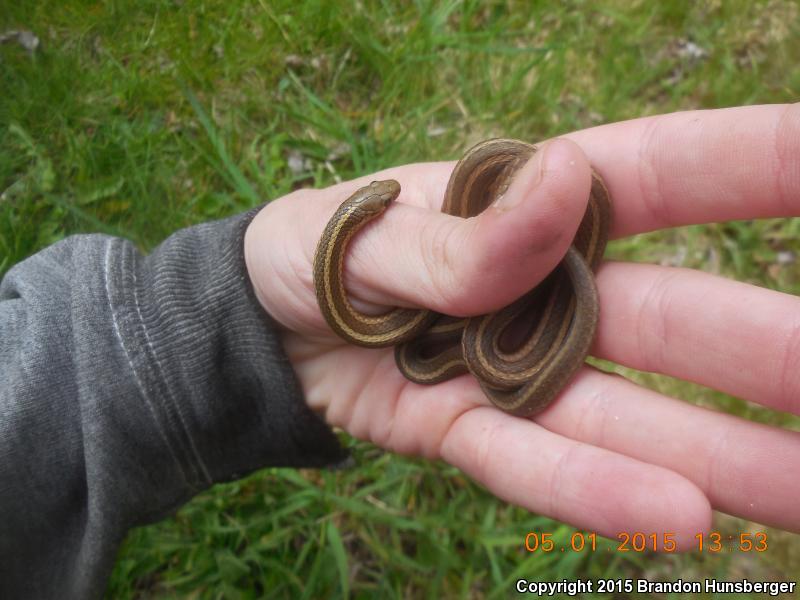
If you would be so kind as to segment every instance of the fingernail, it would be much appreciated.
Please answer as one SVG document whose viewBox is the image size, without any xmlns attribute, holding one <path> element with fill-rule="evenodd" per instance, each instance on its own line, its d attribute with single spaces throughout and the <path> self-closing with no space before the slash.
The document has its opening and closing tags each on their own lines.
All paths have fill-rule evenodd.
<svg viewBox="0 0 800 600">
<path fill-rule="evenodd" d="M 549 144 L 545 144 L 538 147 L 538 149 L 530 159 L 519 169 L 495 203 L 496 207 L 502 210 L 509 210 L 520 204 L 526 197 L 527 191 L 538 186 L 543 177 L 544 156 L 547 150 Z M 513 182 L 520 178 L 524 178 L 528 180 L 526 185 L 520 186 L 516 186 L 514 190 L 511 190 Z"/>
</svg>

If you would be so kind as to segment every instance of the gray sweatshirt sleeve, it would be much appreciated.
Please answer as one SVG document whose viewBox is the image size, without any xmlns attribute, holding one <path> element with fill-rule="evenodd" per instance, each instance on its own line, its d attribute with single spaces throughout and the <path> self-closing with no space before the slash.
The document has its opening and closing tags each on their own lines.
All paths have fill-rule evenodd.
<svg viewBox="0 0 800 600">
<path fill-rule="evenodd" d="M 346 457 L 331 430 L 305 404 L 297 379 L 281 346 L 277 327 L 255 299 L 243 261 L 243 233 L 254 212 L 178 231 L 145 258 L 126 240 L 99 235 L 73 236 L 12 267 L 0 284 L 0 598 L 89 598 L 101 596 L 119 545 L 130 528 L 163 518 L 213 483 L 232 480 L 264 466 L 322 466 L 337 463 Z"/>
</svg>

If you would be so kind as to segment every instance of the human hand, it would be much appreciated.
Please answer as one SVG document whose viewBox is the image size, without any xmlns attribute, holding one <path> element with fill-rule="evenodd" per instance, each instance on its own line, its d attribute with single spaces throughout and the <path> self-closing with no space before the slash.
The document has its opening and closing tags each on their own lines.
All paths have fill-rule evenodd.
<svg viewBox="0 0 800 600">
<path fill-rule="evenodd" d="M 327 422 L 396 452 L 443 459 L 463 470 L 504 500 L 612 538 L 620 532 L 673 533 L 680 549 L 692 547 L 695 534 L 710 529 L 711 508 L 799 532 L 800 434 L 693 406 L 586 366 L 546 411 L 529 420 L 510 416 L 491 406 L 472 377 L 467 375 L 430 387 L 407 382 L 396 369 L 392 349 L 373 350 L 347 345 L 333 335 L 318 310 L 312 279 L 313 256 L 321 231 L 338 205 L 359 187 L 375 179 L 396 178 L 402 186 L 399 202 L 355 237 L 345 262 L 345 285 L 359 308 L 379 312 L 393 306 L 421 306 L 452 315 L 478 315 L 506 305 L 538 283 L 562 257 L 586 208 L 592 164 L 604 178 L 613 199 L 613 238 L 680 225 L 800 214 L 800 105 L 751 107 L 671 114 L 596 127 L 549 141 L 519 173 L 505 196 L 505 203 L 467 221 L 438 212 L 453 162 L 405 165 L 322 190 L 300 190 L 267 205 L 252 222 L 245 239 L 246 263 L 261 304 L 285 329 L 284 343 L 311 408 L 325 414 Z M 613 262 L 599 268 L 600 321 L 592 355 L 635 368 L 688 380 L 776 409 L 800 414 L 800 298 L 686 269 Z"/>
</svg>

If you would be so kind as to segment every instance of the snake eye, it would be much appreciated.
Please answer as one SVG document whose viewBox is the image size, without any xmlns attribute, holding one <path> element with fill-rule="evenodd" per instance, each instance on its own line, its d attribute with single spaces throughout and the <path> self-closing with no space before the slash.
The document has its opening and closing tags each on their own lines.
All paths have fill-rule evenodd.
<svg viewBox="0 0 800 600">
<path fill-rule="evenodd" d="M 386 194 L 372 194 L 366 197 L 365 197 L 361 205 L 362 209 L 370 213 L 379 213 L 384 210 L 391 200 L 391 197 Z"/>
</svg>

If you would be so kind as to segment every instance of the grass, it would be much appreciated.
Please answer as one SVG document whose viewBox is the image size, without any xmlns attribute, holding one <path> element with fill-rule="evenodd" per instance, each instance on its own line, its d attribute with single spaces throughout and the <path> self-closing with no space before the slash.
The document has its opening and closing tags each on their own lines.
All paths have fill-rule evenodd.
<svg viewBox="0 0 800 600">
<path fill-rule="evenodd" d="M 0 48 L 0 273 L 42 247 L 72 233 L 98 231 L 127 237 L 147 251 L 176 229 L 240 211 L 301 186 L 322 186 L 404 162 L 454 158 L 472 142 L 494 135 L 538 139 L 600 123 L 683 109 L 792 101 L 800 91 L 798 4 L 787 0 L 635 3 L 541 2 L 361 2 L 346 6 L 320 0 L 233 2 L 219 0 L 18 2 L 0 0 L 0 30 L 30 28 L 42 42 L 32 55 L 10 42 Z M 132 532 L 121 552 L 108 590 L 111 597 L 253 598 L 258 597 L 506 597 L 518 575 L 533 579 L 750 575 L 765 578 L 788 577 L 800 562 L 798 538 L 774 531 L 769 555 L 667 556 L 599 551 L 542 556 L 525 554 L 522 544 L 526 531 L 552 531 L 560 544 L 569 541 L 575 530 L 500 502 L 450 466 L 386 454 L 372 446 L 345 438 L 357 458 L 358 468 L 334 472 L 269 469 L 201 494 L 170 520 Z M 770 288 L 800 293 L 800 271 L 781 256 L 800 255 L 800 223 L 794 219 L 680 228 L 617 241 L 611 251 L 618 258 L 683 265 L 713 271 Z M 797 421 L 688 384 L 626 371 L 628 375 L 669 394 L 716 406 L 760 421 L 795 426 Z M 732 533 L 754 525 L 721 516 L 717 526 Z"/>
</svg>

